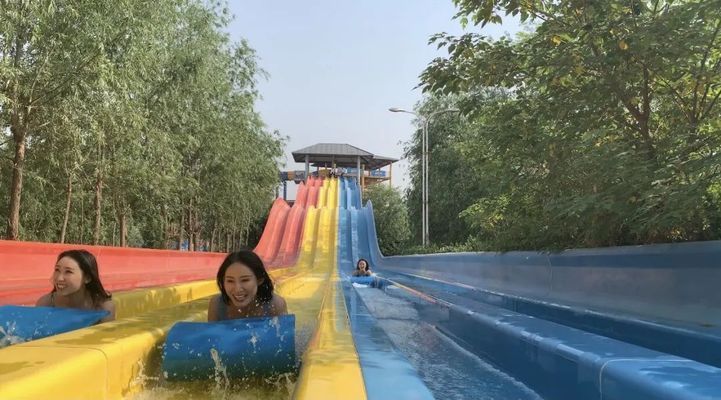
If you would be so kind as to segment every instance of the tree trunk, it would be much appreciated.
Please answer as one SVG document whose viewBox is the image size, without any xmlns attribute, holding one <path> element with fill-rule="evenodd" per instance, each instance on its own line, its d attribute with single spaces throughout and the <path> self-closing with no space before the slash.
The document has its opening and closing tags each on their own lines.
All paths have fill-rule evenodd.
<svg viewBox="0 0 721 400">
<path fill-rule="evenodd" d="M 72 195 L 72 174 L 68 174 L 67 186 L 66 197 L 66 204 L 65 213 L 61 230 L 59 243 L 65 243 L 65 240 L 69 218 L 70 211 L 71 207 Z"/>
<path fill-rule="evenodd" d="M 120 230 L 119 228 L 120 247 L 127 247 L 127 218 L 124 208 L 119 213 L 119 224 Z"/>
<path fill-rule="evenodd" d="M 26 99 L 21 99 L 19 88 L 19 83 L 16 79 L 13 89 L 13 95 L 14 105 L 11 112 L 10 119 L 10 129 L 15 146 L 15 151 L 13 165 L 12 181 L 10 191 L 10 197 L 7 221 L 7 227 L 6 238 L 9 240 L 17 240 L 19 235 L 20 215 L 23 171 L 25 159 L 26 143 L 28 126 L 29 108 L 22 105 L 27 103 Z M 13 62 L 15 67 L 19 67 L 24 55 L 26 40 L 22 32 L 18 32 L 14 46 L 14 58 Z"/>
<path fill-rule="evenodd" d="M 226 230 L 225 237 L 225 253 L 229 253 L 230 251 L 230 241 L 231 237 L 230 232 L 227 232 Z"/>
<path fill-rule="evenodd" d="M 203 232 L 201 228 L 200 230 L 200 225 L 198 222 L 198 214 L 196 210 L 195 216 L 192 221 L 195 221 L 195 250 L 200 251 L 203 249 Z"/>
<path fill-rule="evenodd" d="M 193 203 L 192 198 L 189 200 L 188 213 L 188 224 L 187 222 L 188 230 L 187 228 L 188 236 L 188 251 L 195 251 L 195 233 L 193 227 Z"/>
<path fill-rule="evenodd" d="M 96 245 L 100 244 L 101 229 L 102 213 L 102 191 L 103 181 L 101 172 L 99 168 L 96 172 L 95 199 L 95 217 L 93 237 L 93 244 Z"/>
<path fill-rule="evenodd" d="M 209 244 L 208 251 L 213 252 L 215 251 L 214 247 L 215 245 L 216 235 L 217 231 L 216 233 L 217 228 L 215 227 L 214 226 L 211 232 L 211 236 Z"/>
<path fill-rule="evenodd" d="M 170 219 L 169 221 L 167 210 L 167 206 L 164 204 L 161 209 L 162 227 L 162 243 L 163 249 L 170 249 L 170 241 L 172 225 Z"/>
<path fill-rule="evenodd" d="M 80 234 L 79 238 L 78 243 L 84 244 L 85 242 L 84 230 L 85 226 L 84 201 L 85 202 L 83 197 L 81 195 L 80 206 L 80 219 L 81 217 L 80 226 Z"/>
<path fill-rule="evenodd" d="M 26 122 L 18 115 L 16 110 L 12 115 L 11 128 L 12 135 L 15 143 L 15 154 L 13 164 L 13 168 L 8 219 L 7 222 L 7 231 L 6 236 L 8 240 L 17 240 L 19 235 L 20 215 L 20 207 L 22 187 L 23 171 L 25 159 L 26 141 Z"/>
<path fill-rule="evenodd" d="M 159 242 L 159 246 L 164 249 L 166 248 L 166 244 L 167 232 L 165 217 L 164 207 L 165 206 L 161 207 L 160 226 L 160 230 L 158 233 L 160 238 Z"/>
<path fill-rule="evenodd" d="M 185 214 L 184 212 L 181 208 L 181 218 L 179 228 L 178 241 L 177 250 L 181 250 L 182 249 L 182 245 L 184 238 L 184 234 Z"/>
<path fill-rule="evenodd" d="M 194 247 L 196 251 L 201 251 L 202 249 L 202 231 L 199 218 L 197 209 L 195 209 L 194 212 L 194 219 L 193 217 L 194 225 L 193 223 L 194 231 L 194 235 L 195 243 Z"/>
</svg>

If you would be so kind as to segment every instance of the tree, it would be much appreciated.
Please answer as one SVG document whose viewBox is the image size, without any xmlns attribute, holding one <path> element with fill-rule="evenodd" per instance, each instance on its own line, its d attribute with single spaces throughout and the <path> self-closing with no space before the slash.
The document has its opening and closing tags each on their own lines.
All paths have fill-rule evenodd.
<svg viewBox="0 0 721 400">
<path fill-rule="evenodd" d="M 159 247 L 166 247 L 190 237 L 191 249 L 204 242 L 226 237 L 227 248 L 238 247 L 271 202 L 284 140 L 276 133 L 267 131 L 255 108 L 257 79 L 266 76 L 257 64 L 255 53 L 245 41 L 231 42 L 225 29 L 231 18 L 222 3 L 211 5 L 198 0 L 126 0 L 115 2 L 76 0 L 57 5 L 54 1 L 0 2 L 0 133 L 0 160 L 12 159 L 12 164 L 0 161 L 0 190 L 8 195 L 0 205 L 0 213 L 7 216 L 7 238 L 16 239 Z"/>
<path fill-rule="evenodd" d="M 73 94 L 77 87 L 90 80 L 102 79 L 108 71 L 107 49 L 118 45 L 139 32 L 132 30 L 144 24 L 136 22 L 146 15 L 154 15 L 151 4 L 135 1 L 108 1 L 88 2 L 79 0 L 65 2 L 58 8 L 53 0 L 34 2 L 2 2 L 2 11 L 0 15 L 0 71 L 2 111 L 11 135 L 13 151 L 12 176 L 8 208 L 7 235 L 8 239 L 17 239 L 20 231 L 20 208 L 26 155 L 30 141 L 42 139 L 49 116 L 64 98 Z"/>
<path fill-rule="evenodd" d="M 682 240 L 701 240 L 721 237 L 718 196 L 720 147 L 718 99 L 721 95 L 721 1 L 562 1 L 558 2 L 497 0 L 482 1 L 458 0 L 461 20 L 482 24 L 499 22 L 504 11 L 535 23 L 535 31 L 513 40 L 505 38 L 495 41 L 474 33 L 461 36 L 437 35 L 430 41 L 448 50 L 448 57 L 434 60 L 422 74 L 423 90 L 435 96 L 450 94 L 463 96 L 460 106 L 477 131 L 460 143 L 468 168 L 474 170 L 485 192 L 462 213 L 484 247 L 495 249 L 527 249 L 614 245 Z M 502 96 L 484 96 L 491 89 Z"/>
<path fill-rule="evenodd" d="M 473 132 L 469 121 L 455 113 L 444 113 L 435 115 L 428 128 L 429 146 L 429 234 L 431 243 L 438 246 L 462 245 L 467 241 L 471 227 L 466 220 L 460 218 L 460 213 L 473 203 L 483 192 L 483 187 L 478 184 L 478 174 L 468 166 L 464 157 L 465 142 Z M 408 159 L 410 166 L 411 184 L 408 188 L 406 194 L 412 231 L 416 242 L 421 242 L 421 158 L 422 128 L 420 121 L 416 121 L 418 129 L 410 142 L 405 144 L 404 159 Z M 428 97 L 416 108 L 416 112 L 425 116 L 430 115 L 439 110 L 443 110 L 457 108 L 461 101 L 460 96 Z"/>
<path fill-rule="evenodd" d="M 372 202 L 373 206 L 376 230 L 380 249 L 386 255 L 399 254 L 403 246 L 410 236 L 410 229 L 407 209 L 399 191 L 390 186 L 379 184 L 368 186 L 365 192 L 366 198 Z"/>
</svg>

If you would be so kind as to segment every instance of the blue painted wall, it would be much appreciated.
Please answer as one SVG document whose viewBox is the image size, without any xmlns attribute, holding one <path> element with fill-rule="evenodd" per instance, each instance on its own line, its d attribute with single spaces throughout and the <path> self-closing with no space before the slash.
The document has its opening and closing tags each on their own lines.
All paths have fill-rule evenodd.
<svg viewBox="0 0 721 400">
<path fill-rule="evenodd" d="M 377 244 L 372 205 L 369 201 L 362 210 L 365 217 L 372 262 L 376 267 L 465 283 L 474 287 L 530 297 L 537 299 L 651 318 L 657 318 L 707 326 L 721 324 L 721 241 L 700 242 L 572 250 L 555 253 L 529 252 L 525 251 L 501 253 L 463 253 L 383 257 Z"/>
</svg>

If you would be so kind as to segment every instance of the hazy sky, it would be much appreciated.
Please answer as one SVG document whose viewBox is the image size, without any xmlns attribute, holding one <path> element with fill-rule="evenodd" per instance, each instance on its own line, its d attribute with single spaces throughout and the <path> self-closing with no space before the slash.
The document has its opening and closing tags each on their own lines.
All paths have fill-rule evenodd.
<svg viewBox="0 0 721 400">
<path fill-rule="evenodd" d="M 410 109 L 423 97 L 421 91 L 413 88 L 419 83 L 418 76 L 432 59 L 443 54 L 427 44 L 429 36 L 441 32 L 463 34 L 458 20 L 452 20 L 456 10 L 451 0 L 284 0 L 230 0 L 230 8 L 235 17 L 229 29 L 234 41 L 244 37 L 257 52 L 261 67 L 270 74 L 269 80 L 260 82 L 259 89 L 263 98 L 258 104 L 258 110 L 269 128 L 290 137 L 286 147 L 286 170 L 303 169 L 302 165 L 293 162 L 290 152 L 319 142 L 348 143 L 378 155 L 401 158 L 404 142 L 409 140 L 413 132 L 412 115 L 387 112 L 393 106 Z M 404 188 L 408 185 L 406 162 L 402 161 L 394 165 L 393 186 Z M 516 22 L 507 22 L 502 26 L 485 27 L 482 33 L 495 37 L 520 30 Z"/>
</svg>

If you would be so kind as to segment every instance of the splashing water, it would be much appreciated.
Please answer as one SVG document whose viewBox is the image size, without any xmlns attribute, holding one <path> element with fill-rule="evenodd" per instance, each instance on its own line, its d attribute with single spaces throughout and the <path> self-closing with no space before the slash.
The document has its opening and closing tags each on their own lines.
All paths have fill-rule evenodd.
<svg viewBox="0 0 721 400">
<path fill-rule="evenodd" d="M 223 365 L 222 360 L 216 348 L 210 348 L 210 354 L 212 359 L 214 363 L 214 380 L 216 384 L 215 387 L 214 393 L 217 392 L 227 393 L 227 390 L 230 384 L 230 381 L 227 374 L 227 369 L 225 365 Z"/>
<path fill-rule="evenodd" d="M 253 333 L 248 341 L 252 344 L 253 348 L 253 352 L 256 353 L 257 351 L 257 344 L 259 341 L 259 336 L 255 333 Z"/>
<path fill-rule="evenodd" d="M 137 361 L 138 371 L 133 379 L 130 384 L 130 388 L 139 387 L 144 387 L 150 382 L 159 381 L 160 377 L 152 376 L 152 374 L 146 374 L 145 368 L 145 364 L 140 360 Z"/>
<path fill-rule="evenodd" d="M 7 330 L 0 326 L 0 348 L 3 348 L 12 345 L 25 342 L 26 341 L 24 338 L 14 335 L 15 329 L 17 324 L 13 321 L 7 325 Z"/>
<path fill-rule="evenodd" d="M 292 373 L 283 374 L 265 378 L 264 381 L 265 383 L 273 386 L 279 394 L 286 393 L 288 395 L 292 394 L 295 387 L 296 380 L 295 379 L 296 376 Z"/>
<path fill-rule="evenodd" d="M 276 329 L 276 336 L 281 336 L 280 329 L 281 327 L 279 318 L 276 316 L 269 320 L 268 324 Z"/>
</svg>

